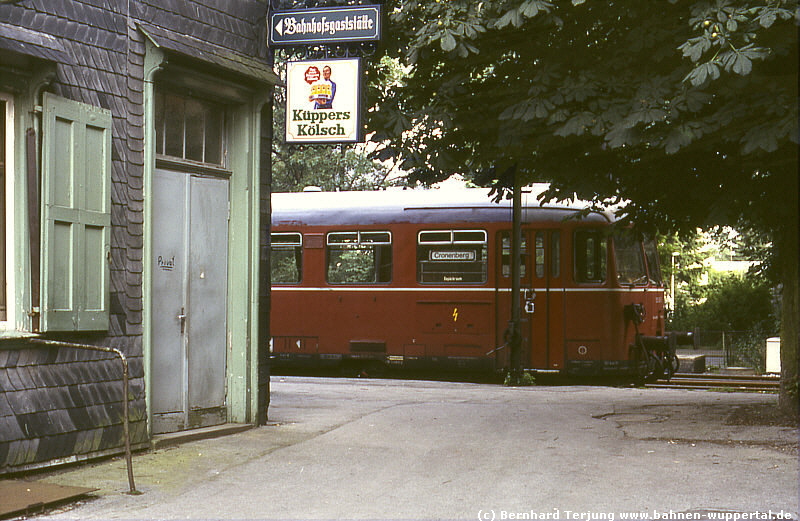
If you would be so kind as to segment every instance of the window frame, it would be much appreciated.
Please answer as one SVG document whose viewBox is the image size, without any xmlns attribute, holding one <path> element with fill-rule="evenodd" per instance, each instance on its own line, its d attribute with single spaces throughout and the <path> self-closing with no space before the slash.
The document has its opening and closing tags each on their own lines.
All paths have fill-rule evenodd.
<svg viewBox="0 0 800 521">
<path fill-rule="evenodd" d="M 651 285 L 659 286 L 659 287 L 664 285 L 663 275 L 659 261 L 658 248 L 656 242 L 652 239 L 647 239 L 643 241 L 643 246 L 648 275 Z"/>
<path fill-rule="evenodd" d="M 512 265 L 512 231 L 501 231 L 499 235 L 501 263 L 501 277 L 504 279 L 511 279 Z M 527 239 L 526 234 L 522 234 L 520 249 L 520 280 L 527 279 L 528 263 L 529 254 L 527 250 Z"/>
<path fill-rule="evenodd" d="M 616 279 L 618 284 L 626 286 L 647 286 L 650 282 L 644 248 L 641 240 L 631 235 L 618 234 L 613 237 L 613 243 L 615 264 L 614 269 Z M 633 268 L 622 271 L 621 268 Z M 633 265 L 638 263 L 638 267 Z"/>
<path fill-rule="evenodd" d="M 609 271 L 608 253 L 609 247 L 608 240 L 608 236 L 602 229 L 584 228 L 576 230 L 573 234 L 573 279 L 576 284 L 592 284 L 596 285 L 607 284 L 609 277 L 608 271 Z M 579 256 L 587 252 L 579 247 L 586 244 L 585 242 L 580 242 L 578 238 L 582 234 L 590 234 L 597 238 L 601 239 L 593 248 L 593 261 L 600 261 L 602 272 L 602 278 L 596 278 L 582 277 L 580 272 L 581 266 L 579 262 Z M 584 262 L 583 267 L 588 266 L 588 263 Z M 582 270 L 585 274 L 586 269 Z"/>
<path fill-rule="evenodd" d="M 383 285 L 392 283 L 394 266 L 393 251 L 393 236 L 390 230 L 351 230 L 349 231 L 334 231 L 325 233 L 325 279 L 327 284 L 339 286 L 344 285 Z M 358 281 L 348 280 L 340 282 L 331 280 L 331 252 L 337 250 L 345 251 L 352 250 L 372 251 L 372 265 L 375 277 L 373 281 Z M 348 236 L 354 238 L 355 242 L 345 241 L 331 241 L 336 236 Z M 370 236 L 377 236 L 385 234 L 386 239 L 382 240 L 370 239 Z M 382 277 L 383 272 L 388 266 L 388 277 Z M 388 264 L 384 263 L 386 252 L 388 247 Z"/>
<path fill-rule="evenodd" d="M 229 112 L 226 105 L 213 100 L 208 97 L 181 94 L 176 87 L 168 83 L 160 83 L 154 90 L 154 101 L 156 108 L 156 119 L 154 123 L 154 153 L 159 166 L 181 170 L 191 169 L 192 172 L 204 173 L 210 175 L 230 176 L 231 173 L 228 154 Z M 202 160 L 188 158 L 186 137 L 187 133 L 187 117 L 185 109 L 183 114 L 182 137 L 182 156 L 167 154 L 167 144 L 166 117 L 159 122 L 158 116 L 159 112 L 165 112 L 158 110 L 159 105 L 166 96 L 173 96 L 183 99 L 185 108 L 187 102 L 197 102 L 204 106 L 212 106 L 219 109 L 220 126 L 219 130 L 220 148 L 220 163 L 205 162 L 206 139 L 203 140 L 203 156 Z M 207 131 L 206 125 L 204 125 L 203 134 L 205 138 Z"/>
<path fill-rule="evenodd" d="M 15 111 L 14 96 L 5 92 L 0 92 L 0 100 L 4 108 L 2 116 L 3 132 L 1 145 L 4 151 L 3 180 L 4 199 L 3 228 L 2 238 L 4 255 L 2 269 L 5 283 L 0 291 L 4 291 L 5 307 L 5 318 L 0 318 L 0 332 L 16 330 L 16 283 L 14 266 L 15 246 L 15 199 L 14 195 L 15 179 L 14 145 L 15 141 Z"/>
<path fill-rule="evenodd" d="M 303 234 L 300 232 L 270 232 L 270 242 L 271 252 L 275 252 L 276 250 L 289 251 L 293 252 L 295 257 L 295 267 L 298 275 L 296 281 L 275 281 L 273 270 L 275 266 L 272 255 L 270 261 L 270 276 L 272 284 L 281 285 L 296 285 L 302 283 L 303 277 L 304 250 L 303 247 Z M 274 237 L 297 237 L 297 241 L 293 242 L 282 242 L 275 244 Z"/>
<path fill-rule="evenodd" d="M 448 229 L 438 229 L 419 230 L 417 234 L 416 257 L 416 279 L 419 284 L 426 285 L 446 285 L 451 286 L 464 285 L 471 286 L 487 284 L 489 277 L 489 263 L 488 232 L 484 229 L 469 229 L 452 228 Z M 422 268 L 424 262 L 433 262 L 457 264 L 458 263 L 469 262 L 483 265 L 480 273 L 481 281 L 447 280 L 428 281 L 424 280 L 425 273 Z M 421 252 L 423 247 L 448 246 L 481 246 L 480 255 L 476 255 L 476 260 L 430 260 L 431 249 L 426 250 L 426 260 L 422 260 Z M 423 240 L 423 236 L 428 234 L 432 235 L 448 235 L 449 239 Z M 468 234 L 482 234 L 482 240 L 477 240 L 466 238 L 459 238 L 458 235 L 466 236 Z M 477 272 L 461 272 L 465 273 L 479 273 Z M 440 278 L 444 279 L 445 275 Z"/>
</svg>

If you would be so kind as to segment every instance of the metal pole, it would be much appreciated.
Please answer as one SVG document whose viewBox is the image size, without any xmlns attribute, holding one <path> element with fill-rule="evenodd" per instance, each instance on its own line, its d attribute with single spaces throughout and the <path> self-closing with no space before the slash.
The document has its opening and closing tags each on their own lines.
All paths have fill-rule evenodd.
<svg viewBox="0 0 800 521">
<path fill-rule="evenodd" d="M 514 166 L 514 182 L 512 204 L 512 275 L 511 307 L 512 315 L 510 329 L 511 356 L 510 367 L 511 371 L 510 380 L 510 385 L 518 385 L 521 377 L 521 334 L 520 330 L 521 308 L 520 298 L 521 288 L 521 244 L 522 240 L 521 227 L 521 189 L 518 170 Z"/>
<path fill-rule="evenodd" d="M 133 495 L 142 494 L 135 487 L 132 463 L 129 422 L 129 401 L 128 397 L 129 383 L 129 379 L 128 362 L 124 354 L 119 349 L 107 347 L 64 342 L 51 340 L 39 339 L 31 339 L 30 342 L 44 345 L 96 351 L 110 353 L 119 357 L 122 363 L 123 371 L 123 430 L 129 488 L 129 493 Z"/>
</svg>

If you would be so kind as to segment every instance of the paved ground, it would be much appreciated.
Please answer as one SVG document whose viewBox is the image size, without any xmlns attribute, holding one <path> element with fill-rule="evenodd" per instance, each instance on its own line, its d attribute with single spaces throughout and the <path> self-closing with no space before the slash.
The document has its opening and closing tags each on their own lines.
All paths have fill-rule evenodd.
<svg viewBox="0 0 800 521">
<path fill-rule="evenodd" d="M 775 395 L 578 386 L 509 388 L 492 385 L 441 382 L 273 377 L 270 425 L 225 437 L 188 443 L 135 456 L 134 469 L 140 496 L 124 494 L 128 487 L 124 459 L 59 471 L 41 479 L 54 483 L 99 488 L 94 498 L 38 517 L 42 519 L 458 519 L 489 521 L 505 519 L 621 519 L 630 512 L 637 519 L 713 519 L 716 513 L 726 513 L 726 520 L 798 518 L 798 487 L 797 430 L 788 427 L 730 424 L 729 419 L 736 410 L 769 407 L 777 401 Z"/>
</svg>

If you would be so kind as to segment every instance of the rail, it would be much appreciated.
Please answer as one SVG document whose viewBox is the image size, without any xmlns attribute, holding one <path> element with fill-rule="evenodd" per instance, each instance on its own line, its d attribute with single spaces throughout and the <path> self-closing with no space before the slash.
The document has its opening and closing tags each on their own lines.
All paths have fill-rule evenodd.
<svg viewBox="0 0 800 521">
<path fill-rule="evenodd" d="M 142 494 L 137 490 L 135 486 L 132 461 L 129 420 L 129 401 L 128 397 L 129 383 L 129 377 L 128 362 L 126 356 L 118 349 L 109 347 L 42 339 L 30 339 L 31 343 L 49 346 L 62 347 L 87 350 L 110 353 L 116 355 L 122 361 L 123 375 L 123 430 L 128 480 L 129 486 L 129 494 L 134 495 Z"/>
<path fill-rule="evenodd" d="M 754 392 L 778 392 L 780 387 L 780 376 L 734 375 L 677 373 L 668 381 L 662 380 L 652 383 L 646 384 L 645 387 L 650 388 L 681 389 L 716 390 Z"/>
</svg>

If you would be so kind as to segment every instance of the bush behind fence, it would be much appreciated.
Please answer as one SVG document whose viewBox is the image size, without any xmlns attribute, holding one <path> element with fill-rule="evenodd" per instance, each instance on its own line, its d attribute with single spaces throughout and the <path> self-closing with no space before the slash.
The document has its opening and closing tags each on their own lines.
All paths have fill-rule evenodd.
<svg viewBox="0 0 800 521">
<path fill-rule="evenodd" d="M 773 336 L 760 331 L 694 331 L 694 353 L 706 355 L 706 367 L 746 367 L 755 369 L 759 373 L 764 372 L 766 364 L 766 338 Z"/>
</svg>

